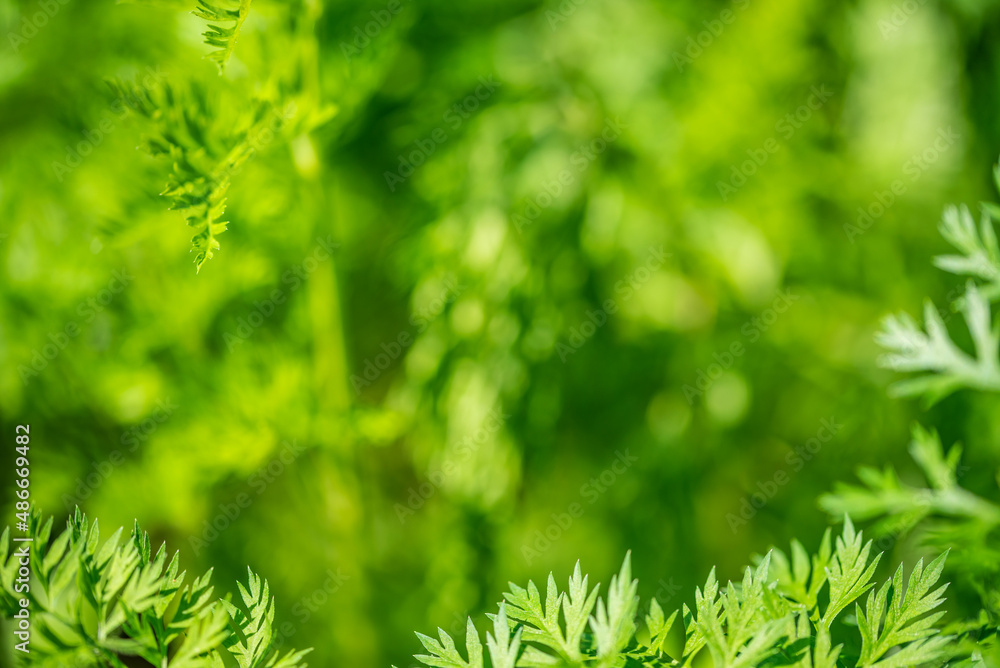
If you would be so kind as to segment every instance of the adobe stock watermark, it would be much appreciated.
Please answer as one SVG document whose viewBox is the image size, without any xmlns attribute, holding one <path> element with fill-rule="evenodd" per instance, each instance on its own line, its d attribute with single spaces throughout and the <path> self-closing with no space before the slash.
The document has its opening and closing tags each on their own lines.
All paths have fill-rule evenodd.
<svg viewBox="0 0 1000 668">
<path fill-rule="evenodd" d="M 771 156 L 779 152 L 782 147 L 779 137 L 785 141 L 790 140 L 813 116 L 820 109 L 834 96 L 824 84 L 813 86 L 805 102 L 779 120 L 774 127 L 776 135 L 766 139 L 759 148 L 747 149 L 748 160 L 732 165 L 729 181 L 717 181 L 717 189 L 724 202 L 746 184 L 769 160 Z"/>
<path fill-rule="evenodd" d="M 275 140 L 283 130 L 286 123 L 293 118 L 299 112 L 295 101 L 286 103 L 283 108 L 271 107 L 265 117 L 256 122 L 249 128 L 243 151 L 236 159 L 228 159 L 209 176 L 208 183 L 215 189 L 222 187 L 234 176 L 238 174 L 256 157 L 258 153 Z"/>
<path fill-rule="evenodd" d="M 222 169 L 213 174 L 213 182 L 218 183 L 237 174 L 261 151 L 273 142 L 285 128 L 286 123 L 294 118 L 298 112 L 298 106 L 294 101 L 290 101 L 280 108 L 272 107 L 266 115 L 266 120 L 256 123 L 250 128 L 247 140 L 247 154 L 244 160 L 233 162 L 227 162 Z"/>
<path fill-rule="evenodd" d="M 398 502 L 393 506 L 401 525 L 405 522 L 425 505 L 427 501 L 437 493 L 446 479 L 454 474 L 458 465 L 466 461 L 493 435 L 500 431 L 505 423 L 509 420 L 510 415 L 503 412 L 501 407 L 496 407 L 488 415 L 476 432 L 463 438 L 455 448 L 455 454 L 439 469 L 429 471 L 424 482 L 415 487 L 409 487 L 405 506 Z"/>
<path fill-rule="evenodd" d="M 814 437 L 809 439 L 802 445 L 796 446 L 785 455 L 786 467 L 778 468 L 770 479 L 760 480 L 756 483 L 755 491 L 741 498 L 738 514 L 730 512 L 726 516 L 727 523 L 734 534 L 756 516 L 760 509 L 766 506 L 777 494 L 780 488 L 788 484 L 795 473 L 800 471 L 820 453 L 824 446 L 831 441 L 841 429 L 843 425 L 837 423 L 834 417 L 821 419 L 821 426 Z"/>
<path fill-rule="evenodd" d="M 886 190 L 873 192 L 873 199 L 868 205 L 857 208 L 857 218 L 855 223 L 844 223 L 843 228 L 849 241 L 855 244 L 857 238 L 865 233 L 894 205 L 898 198 L 906 194 L 911 186 L 919 181 L 925 172 L 959 141 L 960 135 L 949 126 L 947 129 L 939 128 L 935 140 L 923 151 L 910 157 L 902 166 L 902 174 L 909 179 L 894 179 Z"/>
<path fill-rule="evenodd" d="M 448 130 L 442 127 L 436 127 L 427 136 L 412 142 L 405 155 L 398 155 L 398 164 L 395 171 L 384 171 L 384 177 L 390 192 L 395 192 L 396 187 L 404 182 L 443 144 L 450 138 L 450 133 L 455 131 L 478 110 L 481 105 L 490 98 L 501 84 L 491 76 L 478 78 L 479 84 L 473 92 L 454 104 L 443 114 L 442 119 L 448 126 Z"/>
<path fill-rule="evenodd" d="M 128 448 L 117 448 L 111 451 L 106 458 L 99 462 L 92 462 L 90 472 L 81 477 L 77 477 L 73 495 L 63 494 L 61 499 L 67 511 L 71 512 L 94 494 L 126 460 L 125 452 L 133 453 L 153 435 L 173 414 L 179 407 L 170 398 L 158 400 L 151 414 L 141 422 L 129 428 L 120 438 L 120 443 Z"/>
<path fill-rule="evenodd" d="M 451 622 L 447 626 L 443 625 L 439 628 L 444 628 L 453 638 L 460 637 L 467 632 L 469 617 L 468 611 L 464 614 L 454 611 L 452 617 Z"/>
<path fill-rule="evenodd" d="M 751 0 L 733 0 L 733 9 L 722 9 L 717 18 L 701 22 L 705 29 L 687 39 L 686 47 L 683 52 L 673 51 L 672 59 L 679 72 L 683 72 L 685 67 L 691 65 L 704 54 L 725 31 L 726 27 L 733 24 L 741 13 L 749 7 Z"/>
<path fill-rule="evenodd" d="M 615 451 L 615 458 L 609 467 L 580 487 L 580 494 L 582 501 L 570 503 L 564 512 L 551 514 L 552 522 L 542 529 L 533 532 L 531 541 L 522 545 L 521 554 L 528 565 L 548 550 L 570 530 L 575 522 L 584 515 L 588 507 L 596 503 L 639 459 L 630 454 L 628 449 Z"/>
<path fill-rule="evenodd" d="M 232 352 L 235 348 L 250 339 L 253 335 L 287 300 L 320 266 L 331 258 L 340 245 L 329 235 L 325 238 L 317 237 L 314 249 L 303 261 L 284 271 L 281 277 L 282 284 L 287 287 L 273 289 L 264 299 L 253 302 L 253 309 L 247 316 L 238 318 L 236 328 L 231 332 L 224 332 L 223 337 L 228 351 Z"/>
<path fill-rule="evenodd" d="M 351 577 L 343 573 L 341 568 L 337 568 L 335 573 L 331 568 L 325 571 L 325 579 L 315 590 L 301 598 L 293 604 L 291 611 L 298 622 L 298 626 L 290 621 L 283 622 L 276 630 L 273 648 L 278 650 L 291 638 L 298 632 L 298 628 L 305 624 L 339 592 L 345 583 L 349 581 Z"/>
<path fill-rule="evenodd" d="M 117 129 L 119 123 L 126 118 L 137 108 L 138 102 L 132 94 L 122 93 L 115 98 L 103 113 L 100 120 L 95 127 L 82 131 L 83 139 L 72 146 L 66 144 L 64 161 L 53 161 L 51 167 L 58 182 L 62 183 L 66 176 L 79 167 L 88 156 L 110 135 Z M 147 67 L 146 73 L 141 82 L 142 89 L 150 90 L 166 76 L 159 68 Z"/>
<path fill-rule="evenodd" d="M 569 167 L 562 169 L 555 177 L 542 183 L 540 189 L 521 208 L 520 213 L 514 213 L 511 219 L 518 233 L 522 233 L 524 228 L 533 224 L 541 213 L 555 202 L 563 192 L 564 188 L 574 184 L 596 159 L 621 137 L 623 130 L 629 128 L 617 117 L 613 120 L 607 119 L 598 137 L 579 145 L 569 158 Z"/>
<path fill-rule="evenodd" d="M 890 519 L 872 539 L 874 553 L 888 551 L 901 538 L 910 532 L 914 527 L 911 519 L 904 517 L 897 517 Z M 929 512 L 933 507 L 932 493 L 929 489 L 917 492 L 916 507 Z"/>
<path fill-rule="evenodd" d="M 297 440 L 283 442 L 278 454 L 248 477 L 246 483 L 254 493 L 240 492 L 231 502 L 219 504 L 214 514 L 204 521 L 200 534 L 189 536 L 189 543 L 197 556 L 224 532 L 266 491 L 269 486 L 285 472 L 305 450 L 305 446 L 300 446 Z"/>
<path fill-rule="evenodd" d="M 82 328 L 78 320 L 68 320 L 61 329 L 47 334 L 48 342 L 40 348 L 33 349 L 29 366 L 21 363 L 17 369 L 22 382 L 26 386 L 31 378 L 36 377 L 69 346 L 72 340 L 81 334 Z M 95 295 L 79 303 L 75 312 L 81 318 L 83 323 L 89 324 L 105 311 L 118 295 L 122 293 L 134 279 L 125 268 L 112 272 L 112 277 L 104 288 Z"/>
<path fill-rule="evenodd" d="M 365 358 L 361 375 L 352 374 L 349 379 L 357 397 L 363 389 L 375 382 L 415 341 L 415 334 L 409 329 L 404 329 L 392 340 L 380 344 L 381 352 L 370 358 Z M 409 323 L 416 329 L 416 335 L 422 334 L 429 327 L 431 322 L 441 315 L 447 306 L 455 301 L 465 290 L 467 286 L 457 282 L 452 276 L 443 280 L 443 288 L 438 296 L 423 309 L 411 315 Z"/>
<path fill-rule="evenodd" d="M 672 254 L 664 251 L 662 245 L 650 248 L 646 261 L 614 284 L 615 297 L 605 300 L 599 308 L 587 311 L 585 320 L 570 329 L 566 343 L 560 342 L 556 344 L 556 351 L 563 363 L 572 355 L 585 345 L 608 320 L 620 310 L 621 303 L 629 301 L 652 277 Z"/>
<path fill-rule="evenodd" d="M 661 604 L 661 608 L 668 609 L 669 604 L 679 595 L 685 590 L 682 585 L 675 582 L 673 577 L 670 577 L 668 582 L 661 578 L 658 582 L 659 587 L 651 598 L 658 600 L 656 601 Z"/>
<path fill-rule="evenodd" d="M 586 3 L 589 0 L 563 0 L 553 9 L 546 9 L 545 16 L 551 30 L 554 31 L 563 23 L 569 20 L 572 15 L 575 14 L 579 7 Z"/>
<path fill-rule="evenodd" d="M 348 63 L 354 58 L 361 55 L 364 50 L 389 26 L 397 15 L 402 12 L 403 4 L 402 0 L 389 0 L 384 9 L 374 10 L 370 12 L 372 20 L 367 22 L 362 26 L 355 26 L 353 32 L 353 38 L 350 43 L 341 41 L 339 45 L 344 56 Z"/>
<path fill-rule="evenodd" d="M 927 4 L 928 0 L 904 0 L 893 5 L 892 10 L 887 18 L 880 19 L 877 24 L 882 37 L 887 39 L 889 35 L 897 32 L 923 7 Z"/>
<path fill-rule="evenodd" d="M 42 30 L 59 12 L 70 0 L 39 0 L 38 5 L 38 11 L 34 11 L 29 15 L 22 16 L 20 28 L 17 32 L 10 31 L 7 37 L 12 49 L 16 53 Z"/>
<path fill-rule="evenodd" d="M 745 322 L 739 332 L 749 343 L 745 346 L 742 339 L 736 339 L 721 353 L 713 353 L 713 362 L 706 367 L 697 369 L 695 383 L 682 385 L 682 392 L 692 407 L 696 398 L 704 396 L 707 390 L 747 352 L 748 346 L 754 344 L 776 323 L 780 316 L 788 311 L 794 302 L 800 299 L 800 295 L 795 295 L 786 289 L 777 294 L 770 306 Z"/>
</svg>

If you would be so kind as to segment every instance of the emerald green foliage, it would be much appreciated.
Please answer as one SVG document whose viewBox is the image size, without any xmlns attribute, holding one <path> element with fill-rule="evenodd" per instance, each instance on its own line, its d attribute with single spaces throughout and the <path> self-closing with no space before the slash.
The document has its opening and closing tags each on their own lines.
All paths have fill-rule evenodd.
<svg viewBox="0 0 1000 668">
<path fill-rule="evenodd" d="M 572 666 L 691 666 L 707 657 L 715 667 L 793 666 L 835 668 L 839 666 L 889 667 L 963 665 L 955 660 L 969 659 L 972 647 L 964 630 L 960 636 L 947 633 L 942 625 L 945 584 L 939 584 L 947 554 L 942 554 L 926 565 L 919 559 L 905 581 L 902 563 L 892 577 L 876 588 L 875 572 L 881 555 L 873 554 L 872 546 L 846 517 L 843 532 L 833 543 L 828 528 L 816 553 L 810 556 L 798 541 L 791 542 L 791 557 L 774 549 L 745 571 L 742 581 L 721 586 L 713 568 L 704 586 L 695 591 L 695 609 L 686 606 L 667 617 L 654 597 L 644 617 L 644 633 L 638 631 L 638 581 L 632 579 L 630 554 L 626 556 L 619 573 L 612 578 L 606 596 L 599 596 L 600 584 L 589 587 L 578 562 L 565 590 L 560 591 L 553 574 L 549 575 L 544 596 L 532 581 L 524 589 L 512 583 L 493 620 L 493 634 L 487 633 L 488 654 L 493 668 Z M 484 668 L 484 655 L 479 634 L 470 617 L 466 631 L 466 659 L 446 631 L 438 629 L 439 639 L 416 634 L 428 653 L 415 656 L 421 663 L 436 668 Z M 681 611 L 684 642 L 671 652 L 670 631 Z M 842 613 L 853 606 L 856 624 L 844 624 Z"/>
<path fill-rule="evenodd" d="M 153 554 L 149 535 L 136 522 L 130 536 L 123 542 L 121 527 L 101 544 L 99 525 L 77 509 L 64 530 L 50 542 L 54 518 L 43 519 L 38 511 L 30 514 L 28 542 L 12 542 L 10 526 L 0 535 L 0 613 L 11 619 L 21 608 L 19 601 L 27 597 L 32 621 L 32 640 L 27 665 L 61 667 L 97 666 L 115 668 L 133 664 L 129 657 L 138 657 L 159 668 L 218 668 L 231 658 L 241 668 L 304 668 L 307 650 L 279 654 L 274 645 L 277 634 L 274 622 L 274 604 L 267 582 L 249 570 L 249 589 L 238 583 L 243 606 L 213 596 L 214 587 L 209 584 L 212 570 L 186 583 L 186 571 L 180 571 L 178 552 L 169 558 L 165 543 Z M 18 571 L 24 564 L 16 549 L 29 545 L 30 588 L 27 594 L 17 588 Z"/>
<path fill-rule="evenodd" d="M 925 331 L 908 314 L 886 318 L 883 331 L 878 335 L 878 342 L 891 352 L 882 358 L 882 365 L 904 372 L 925 372 L 922 376 L 897 383 L 892 390 L 899 396 L 923 395 L 932 403 L 963 387 L 991 391 L 1000 391 L 1000 317 L 991 322 L 990 302 L 1000 300 L 1000 249 L 993 223 L 1000 220 L 1000 206 L 983 202 L 981 218 L 978 227 L 968 208 L 951 206 L 945 210 L 940 226 L 941 235 L 961 254 L 940 256 L 935 259 L 935 265 L 951 273 L 970 277 L 964 297 L 956 302 L 955 308 L 962 313 L 974 345 L 974 354 L 970 355 L 953 341 L 937 307 L 928 301 L 925 307 Z M 1000 163 L 994 170 L 996 185 L 1000 190 Z"/>
<path fill-rule="evenodd" d="M 964 447 L 957 483 L 968 493 L 996 504 L 1000 393 L 954 391 L 923 413 L 918 402 L 889 400 L 870 333 L 882 313 L 917 310 L 926 296 L 945 307 L 972 281 L 989 300 L 990 279 L 937 271 L 926 258 L 956 254 L 935 230 L 945 203 L 990 200 L 1000 126 L 997 122 L 998 0 L 718 2 L 500 0 L 254 0 L 221 74 L 202 33 L 236 23 L 194 16 L 199 0 L 90 1 L 0 0 L 0 431 L 8 443 L 14 424 L 32 425 L 32 501 L 63 519 L 78 504 L 107 527 L 139 525 L 178 550 L 189 574 L 214 569 L 213 582 L 245 581 L 246 564 L 268 576 L 277 625 L 301 620 L 287 646 L 315 647 L 310 664 L 367 668 L 412 665 L 413 630 L 441 626 L 458 639 L 468 617 L 490 612 L 500 583 L 568 577 L 577 558 L 594 573 L 612 573 L 630 548 L 643 602 L 658 598 L 664 623 L 680 608 L 661 650 L 680 656 L 684 602 L 696 616 L 694 593 L 714 564 L 719 582 L 740 581 L 747 556 L 796 537 L 812 549 L 824 533 L 815 499 L 860 466 L 894 470 L 904 487 L 926 488 L 904 445 L 917 420 Z M 876 582 L 947 550 L 937 533 L 969 525 L 935 512 L 897 540 L 879 534 L 881 516 L 852 517 L 881 552 Z M 990 552 L 957 549 L 971 541 L 960 535 L 946 562 L 948 624 L 979 624 L 984 600 L 967 574 L 991 568 Z M 262 110 L 281 111 L 297 111 L 234 172 L 223 163 Z M 161 84 L 150 87 L 154 117 L 117 105 L 104 80 L 127 86 L 151 71 L 174 93 L 176 106 L 167 106 Z M 226 200 L 214 257 L 193 273 L 190 239 L 206 230 L 212 192 Z M 961 313 L 940 312 L 956 347 L 979 364 Z M 585 510 L 545 551 L 534 546 L 576 502 Z M 626 448 L 637 461 L 596 495 L 594 485 Z M 1 529 L 15 514 L 8 475 L 0 484 Z M 832 416 L 842 428 L 815 453 L 817 430 Z M 174 155 L 137 152 L 167 131 Z M 949 128 L 958 135 L 933 161 L 923 156 Z M 841 636 L 858 615 L 850 604 L 830 627 Z M 253 500 L 217 537 L 226 508 Z M 3 621 L 0 666 L 16 657 Z M 670 255 L 645 279 L 650 247 Z M 323 583 L 340 568 L 352 577 L 335 591 Z M 970 206 L 978 246 L 989 256 L 976 209 Z M 733 534 L 726 517 L 745 509 L 746 524 Z M 775 492 L 765 505 L 751 504 L 762 487 Z M 208 0 L 220 10 L 239 10 L 234 0 Z M 170 211 L 188 193 L 199 206 Z M 918 7 L 901 22 L 895 6 Z M 813 86 L 830 94 L 811 106 Z M 230 177 L 221 194 L 212 173 Z M 587 620 L 580 647 L 595 636 Z"/>
</svg>

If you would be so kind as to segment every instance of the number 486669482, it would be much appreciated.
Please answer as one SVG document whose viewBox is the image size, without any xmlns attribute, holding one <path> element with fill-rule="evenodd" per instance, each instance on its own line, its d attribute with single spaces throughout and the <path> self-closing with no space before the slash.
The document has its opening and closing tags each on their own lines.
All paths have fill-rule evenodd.
<svg viewBox="0 0 1000 668">
<path fill-rule="evenodd" d="M 29 461 L 27 457 L 29 449 L 30 435 L 30 426 L 24 425 L 17 425 L 15 431 L 16 451 L 18 455 L 15 461 L 16 484 L 18 488 L 15 493 L 20 500 L 16 502 L 17 517 L 19 521 L 27 523 L 30 504 L 28 500 L 29 496 Z"/>
</svg>

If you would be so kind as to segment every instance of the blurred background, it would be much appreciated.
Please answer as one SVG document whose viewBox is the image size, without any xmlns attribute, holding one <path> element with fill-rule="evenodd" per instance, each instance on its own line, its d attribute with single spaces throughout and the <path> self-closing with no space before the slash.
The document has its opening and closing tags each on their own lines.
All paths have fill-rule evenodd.
<svg viewBox="0 0 1000 668">
<path fill-rule="evenodd" d="M 918 311 L 926 295 L 942 304 L 958 284 L 929 263 L 946 246 L 935 229 L 943 204 L 994 198 L 990 169 L 1000 153 L 1000 3 L 988 0 L 735 0 L 731 2 L 338 0 L 256 0 L 223 76 L 209 59 L 192 2 L 0 1 L 0 429 L 31 424 L 33 501 L 60 521 L 78 504 L 108 531 L 136 519 L 197 573 L 214 565 L 216 586 L 230 592 L 249 564 L 270 581 L 287 646 L 314 646 L 311 665 L 403 666 L 420 647 L 412 631 L 462 630 L 464 617 L 493 610 L 507 582 L 571 574 L 575 560 L 604 583 L 630 548 L 642 596 L 678 608 L 717 563 L 721 579 L 735 578 L 750 555 L 797 537 L 813 549 L 827 523 L 815 500 L 862 465 L 898 465 L 904 478 L 915 474 L 905 448 L 917 420 L 967 444 L 963 485 L 989 495 L 1000 454 L 999 400 L 961 392 L 930 409 L 886 395 L 894 375 L 877 369 L 873 333 L 887 311 Z M 253 140 L 254 155 L 232 177 L 221 249 L 196 274 L 183 217 L 161 196 L 172 165 L 136 149 L 155 126 L 107 87 L 108 78 L 199 92 L 214 130 L 203 142 L 225 149 L 262 95 L 294 103 L 311 121 Z M 0 509 L 13 518 L 12 467 L 3 466 Z M 887 549 L 908 557 L 903 541 Z"/>
</svg>

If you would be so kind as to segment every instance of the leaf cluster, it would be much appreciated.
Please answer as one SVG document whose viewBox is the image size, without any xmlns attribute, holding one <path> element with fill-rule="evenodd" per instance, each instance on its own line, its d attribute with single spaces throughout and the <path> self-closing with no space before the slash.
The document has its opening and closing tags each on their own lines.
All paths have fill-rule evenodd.
<svg viewBox="0 0 1000 668">
<path fill-rule="evenodd" d="M 121 528 L 102 542 L 97 520 L 91 523 L 78 508 L 65 530 L 51 541 L 53 518 L 44 521 L 36 511 L 29 517 L 29 542 L 12 542 L 8 526 L 0 537 L 0 614 L 11 619 L 22 608 L 21 601 L 26 599 L 31 620 L 31 662 L 32 666 L 123 668 L 140 660 L 161 668 L 219 668 L 233 664 L 243 668 L 304 668 L 307 650 L 279 654 L 275 648 L 274 603 L 265 580 L 249 571 L 249 589 L 239 584 L 242 606 L 214 596 L 210 570 L 187 583 L 185 571 L 180 571 L 178 552 L 169 557 L 164 543 L 154 554 L 148 534 L 135 525 L 128 539 L 123 541 Z M 25 592 L 19 571 L 25 567 L 19 549 L 28 544 L 29 589 Z"/>
<path fill-rule="evenodd" d="M 129 101 L 135 110 L 151 121 L 153 130 L 144 140 L 143 147 L 152 155 L 166 159 L 172 166 L 166 187 L 160 194 L 170 200 L 172 210 L 181 211 L 188 225 L 197 232 L 192 240 L 196 269 L 200 269 L 219 247 L 218 236 L 227 229 L 228 222 L 222 218 L 226 209 L 226 196 L 233 176 L 259 151 L 279 138 L 287 122 L 297 112 L 294 103 L 281 107 L 269 99 L 255 99 L 248 113 L 232 113 L 223 106 L 215 92 L 195 82 L 183 87 L 176 87 L 167 82 L 160 82 L 151 87 L 142 87 L 128 82 L 114 81 L 109 84 L 116 95 Z"/>
<path fill-rule="evenodd" d="M 963 665 L 953 661 L 972 661 L 970 646 L 963 633 L 944 633 L 941 607 L 947 585 L 939 584 L 946 553 L 925 565 L 919 560 L 906 579 L 902 565 L 877 588 L 875 576 L 880 557 L 847 517 L 842 534 L 833 540 L 828 529 L 817 552 L 810 556 L 798 541 L 792 543 L 790 555 L 775 549 L 745 570 L 742 582 L 721 584 L 713 568 L 704 586 L 696 590 L 693 609 L 686 605 L 667 616 L 654 598 L 639 620 L 638 582 L 632 578 L 629 555 L 603 597 L 599 585 L 590 586 L 578 563 L 564 590 L 560 591 L 553 574 L 548 577 L 544 595 L 530 580 L 526 588 L 511 584 L 487 634 L 488 665 L 498 668 L 669 666 L 713 665 L 718 667 L 793 666 L 808 668 L 859 666 L 884 668 L 923 665 Z M 417 634 L 427 653 L 414 657 L 423 664 L 437 668 L 482 668 L 486 665 L 479 633 L 470 618 L 467 626 L 464 657 L 449 634 L 438 628 L 438 638 Z M 679 616 L 683 630 L 681 643 L 670 635 Z"/>
</svg>

